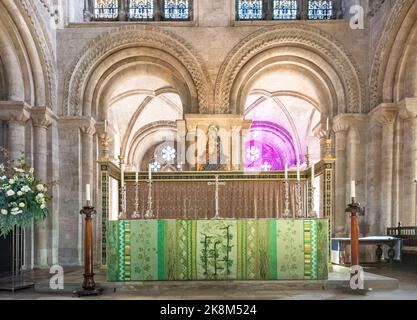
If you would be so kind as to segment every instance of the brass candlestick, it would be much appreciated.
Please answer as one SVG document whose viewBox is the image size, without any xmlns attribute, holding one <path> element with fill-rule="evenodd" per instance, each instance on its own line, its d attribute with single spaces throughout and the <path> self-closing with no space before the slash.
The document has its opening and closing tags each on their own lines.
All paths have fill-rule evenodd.
<svg viewBox="0 0 417 320">
<path fill-rule="evenodd" d="M 286 218 L 290 218 L 290 210 L 289 205 L 290 207 L 289 194 L 289 181 L 290 180 L 286 179 L 284 181 L 284 191 L 285 189 L 284 196 L 284 212 L 283 217 Z"/>
</svg>

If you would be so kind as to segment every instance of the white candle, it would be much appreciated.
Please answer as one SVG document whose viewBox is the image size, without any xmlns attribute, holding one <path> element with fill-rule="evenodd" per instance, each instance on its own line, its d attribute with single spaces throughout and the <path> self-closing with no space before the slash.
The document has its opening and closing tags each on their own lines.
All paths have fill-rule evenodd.
<svg viewBox="0 0 417 320">
<path fill-rule="evenodd" d="M 151 164 L 149 164 L 148 171 L 148 179 L 151 180 L 152 178 L 152 169 Z"/>
<path fill-rule="evenodd" d="M 105 120 L 104 125 L 104 132 L 107 133 L 107 120 Z"/>
<path fill-rule="evenodd" d="M 86 184 L 86 200 L 87 202 L 91 201 L 91 189 L 90 184 Z"/>
<path fill-rule="evenodd" d="M 351 198 L 356 198 L 356 183 L 355 181 L 351 181 Z"/>
<path fill-rule="evenodd" d="M 327 117 L 326 127 L 326 131 L 329 131 L 329 118 Z"/>
<path fill-rule="evenodd" d="M 121 164 L 121 187 L 125 186 L 124 185 L 124 173 L 125 167 L 124 169 L 124 164 Z"/>
<path fill-rule="evenodd" d="M 288 180 L 288 163 L 285 163 L 285 180 Z"/>
<path fill-rule="evenodd" d="M 136 168 L 136 175 L 135 179 L 136 177 L 135 181 L 136 179 L 136 184 L 138 184 L 139 178 L 139 169 L 137 165 Z"/>
<path fill-rule="evenodd" d="M 314 185 L 315 171 L 315 166 L 313 162 L 311 169 L 311 180 L 312 186 Z"/>
<path fill-rule="evenodd" d="M 301 163 L 297 162 L 297 181 L 300 181 L 300 164 Z"/>
</svg>

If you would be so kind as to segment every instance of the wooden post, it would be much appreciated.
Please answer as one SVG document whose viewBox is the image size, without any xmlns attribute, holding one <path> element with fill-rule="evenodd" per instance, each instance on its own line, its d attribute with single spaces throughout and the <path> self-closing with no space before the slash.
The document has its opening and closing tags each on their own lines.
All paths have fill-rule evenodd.
<svg viewBox="0 0 417 320">
<path fill-rule="evenodd" d="M 74 291 L 74 295 L 79 297 L 84 296 L 101 295 L 104 289 L 100 288 L 97 288 L 94 280 L 93 259 L 93 237 L 92 216 L 97 213 L 94 207 L 92 207 L 88 201 L 86 206 L 80 211 L 80 214 L 85 215 L 85 237 L 84 250 L 85 258 L 84 265 L 85 263 L 84 274 L 84 280 L 82 285 L 82 289 Z"/>
</svg>

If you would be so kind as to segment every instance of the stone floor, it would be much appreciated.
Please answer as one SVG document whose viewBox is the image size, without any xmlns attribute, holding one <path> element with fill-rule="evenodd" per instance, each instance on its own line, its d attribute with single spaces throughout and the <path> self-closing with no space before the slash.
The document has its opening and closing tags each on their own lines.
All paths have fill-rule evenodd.
<svg viewBox="0 0 417 320">
<path fill-rule="evenodd" d="M 97 270 L 96 282 L 101 284 L 104 289 L 104 294 L 99 297 L 82 298 L 86 299 L 115 300 L 175 300 L 179 299 L 206 300 L 274 300 L 278 299 L 295 300 L 310 300 L 383 299 L 417 300 L 417 267 L 408 267 L 397 264 L 387 265 L 366 267 L 365 285 L 374 289 L 365 296 L 353 295 L 342 292 L 342 286 L 346 286 L 349 275 L 347 268 L 335 267 L 328 281 L 245 281 L 211 282 L 148 282 L 110 283 L 105 281 L 105 277 L 103 271 Z M 81 282 L 82 269 L 68 269 L 65 273 L 65 283 L 64 290 L 58 292 L 50 290 L 49 283 L 50 276 L 47 271 L 35 271 L 26 274 L 26 279 L 35 282 L 35 288 L 19 291 L 14 294 L 0 291 L 0 300 L 25 300 L 29 299 L 44 300 L 79 299 L 72 297 L 72 291 L 78 287 Z"/>
</svg>

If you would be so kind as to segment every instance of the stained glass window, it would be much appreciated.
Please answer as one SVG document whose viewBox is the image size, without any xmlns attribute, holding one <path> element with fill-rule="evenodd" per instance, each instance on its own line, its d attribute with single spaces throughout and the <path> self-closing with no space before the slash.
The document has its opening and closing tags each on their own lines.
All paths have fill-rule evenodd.
<svg viewBox="0 0 417 320">
<path fill-rule="evenodd" d="M 297 0 L 274 0 L 273 3 L 273 18 L 276 19 L 290 20 L 291 19 L 297 19 Z"/>
<path fill-rule="evenodd" d="M 332 19 L 333 17 L 333 1 L 331 0 L 309 0 L 308 7 L 308 18 L 310 19 L 321 20 Z"/>
<path fill-rule="evenodd" d="M 238 0 L 238 15 L 240 20 L 258 20 L 262 19 L 262 0 Z"/>
<path fill-rule="evenodd" d="M 154 4 L 153 0 L 129 0 L 129 18 L 134 19 L 151 19 L 153 18 L 154 10 Z"/>
<path fill-rule="evenodd" d="M 94 15 L 96 19 L 117 19 L 119 14 L 119 1 L 117 0 L 95 0 L 94 5 Z"/>
<path fill-rule="evenodd" d="M 190 18 L 190 4 L 188 0 L 165 0 L 164 3 L 164 7 L 165 19 L 184 20 L 186 20 Z"/>
</svg>

